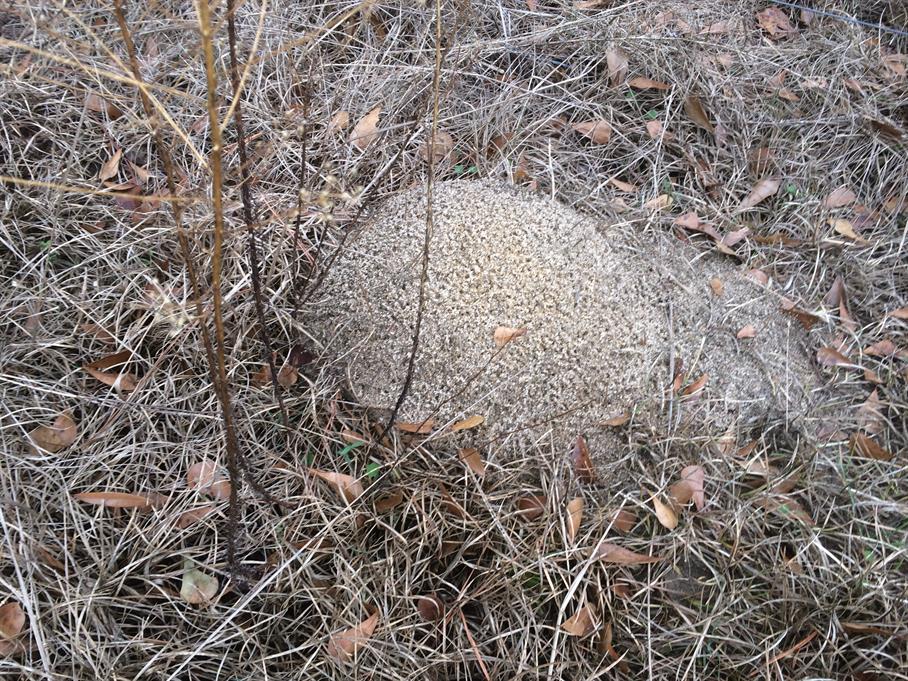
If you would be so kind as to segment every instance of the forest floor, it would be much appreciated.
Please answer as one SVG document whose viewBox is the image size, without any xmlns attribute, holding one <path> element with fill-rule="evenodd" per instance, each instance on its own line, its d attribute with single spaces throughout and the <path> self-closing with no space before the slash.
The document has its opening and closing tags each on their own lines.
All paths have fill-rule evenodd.
<svg viewBox="0 0 908 681">
<path fill-rule="evenodd" d="M 241 3 L 235 14 L 244 135 L 234 125 L 226 5 L 212 6 L 212 39 L 203 41 L 197 7 L 187 2 L 128 3 L 121 22 L 108 4 L 31 1 L 0 8 L 0 162 L 3 187 L 0 229 L 0 673 L 21 679 L 370 679 L 813 678 L 908 679 L 908 404 L 908 38 L 849 20 L 858 2 L 815 3 L 841 18 L 751 0 L 643 2 L 442 1 L 438 32 L 432 3 Z M 438 104 L 435 178 L 498 178 L 645 234 L 671 233 L 768 280 L 806 329 L 816 372 L 842 416 L 809 433 L 775 421 L 715 438 L 642 429 L 618 419 L 620 476 L 588 476 L 582 454 L 537 448 L 499 458 L 485 451 L 451 452 L 399 427 L 390 429 L 335 388 L 342 361 L 299 324 L 299 308 L 315 301 L 321 262 L 377 202 L 427 179 L 426 141 Z M 260 276 L 253 277 L 241 185 L 249 189 Z M 194 294 L 174 215 L 179 212 L 200 293 Z M 225 437 L 222 386 L 228 386 L 236 446 Z M 224 382 L 210 374 L 206 335 L 224 363 Z M 262 323 L 277 364 L 277 399 L 263 349 Z M 212 106 L 224 140 L 211 128 L 207 98 L 216 79 Z M 133 42 L 143 82 L 132 77 L 128 43 Z M 171 157 L 169 182 L 155 128 Z M 138 86 L 146 93 L 156 126 L 150 126 Z M 255 282 L 261 283 L 263 323 L 256 308 Z"/>
</svg>

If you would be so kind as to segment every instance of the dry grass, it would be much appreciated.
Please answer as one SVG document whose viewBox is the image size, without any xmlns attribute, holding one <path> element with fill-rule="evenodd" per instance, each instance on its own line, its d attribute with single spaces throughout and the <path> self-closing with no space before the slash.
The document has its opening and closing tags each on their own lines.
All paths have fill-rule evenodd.
<svg viewBox="0 0 908 681">
<path fill-rule="evenodd" d="M 779 426 L 734 436 L 794 485 L 780 498 L 775 477 L 749 476 L 727 448 L 686 434 L 629 432 L 616 479 L 582 486 L 572 476 L 566 456 L 545 446 L 490 462 L 481 481 L 444 449 L 395 435 L 385 445 L 344 450 L 344 431 L 375 434 L 381 427 L 332 387 L 343 360 L 325 349 L 284 396 L 293 429 L 285 434 L 273 395 L 254 381 L 262 360 L 240 212 L 235 134 L 225 125 L 227 235 L 223 273 L 228 372 L 243 448 L 265 490 L 291 508 L 269 505 L 245 485 L 239 556 L 259 577 L 248 586 L 231 581 L 226 560 L 226 508 L 183 530 L 174 525 L 184 511 L 210 502 L 185 483 L 187 468 L 205 457 L 225 464 L 223 431 L 167 201 L 139 212 L 98 194 L 98 173 L 115 148 L 152 173 L 146 194 L 166 186 L 115 23 L 106 4 L 38 2 L 9 6 L 0 17 L 2 175 L 27 180 L 3 184 L 0 364 L 1 601 L 18 601 L 27 615 L 26 630 L 0 666 L 6 678 L 114 679 L 367 678 L 908 678 L 908 492 L 905 358 L 869 356 L 862 350 L 886 338 L 905 349 L 907 323 L 886 314 L 908 304 L 905 141 L 885 136 L 871 121 L 908 128 L 908 87 L 881 61 L 886 52 L 908 52 L 905 40 L 822 19 L 788 40 L 769 41 L 753 20 L 762 3 L 677 1 L 663 4 L 694 29 L 657 25 L 652 3 L 633 3 L 593 12 L 543 2 L 532 12 L 522 3 L 446 3 L 440 128 L 452 134 L 456 151 L 436 168 L 439 179 L 471 174 L 508 178 L 645 231 L 669 230 L 674 216 L 691 209 L 729 230 L 746 221 L 758 236 L 785 234 L 797 245 L 750 240 L 740 249 L 743 265 L 770 271 L 789 297 L 821 318 L 811 332 L 812 352 L 831 343 L 880 377 L 880 443 L 895 455 L 889 462 L 857 456 L 837 432 L 852 433 L 858 420 L 830 424 L 828 441 Z M 293 321 L 293 271 L 333 245 L 359 208 L 426 177 L 419 151 L 430 119 L 434 54 L 432 11 L 414 3 L 243 5 L 238 15 L 241 56 L 253 53 L 243 90 L 269 331 L 282 361 L 295 342 L 318 348 Z M 129 20 L 152 92 L 189 142 L 172 142 L 196 262 L 207 276 L 211 243 L 205 79 L 194 9 L 187 3 L 130 3 Z M 689 463 L 707 470 L 707 506 L 670 532 L 657 523 L 647 491 L 665 489 Z M 823 197 L 845 183 L 871 211 L 859 245 L 824 226 Z M 383 489 L 350 505 L 306 472 L 309 465 L 363 477 L 370 461 L 387 474 Z M 139 389 L 122 395 L 89 377 L 79 366 L 118 350 L 129 350 Z M 327 124 L 342 109 L 355 121 L 381 103 L 381 138 L 363 154 Z M 55 454 L 29 448 L 27 433 L 65 410 L 78 422 L 78 439 Z M 363 621 L 376 608 L 379 626 L 351 664 L 326 656 L 329 635 Z M 609 86 L 605 52 L 612 43 L 628 53 L 630 73 L 671 83 L 664 94 Z M 167 502 L 148 512 L 99 508 L 72 498 L 85 490 L 163 494 Z M 874 389 L 861 372 L 818 367 L 846 410 L 856 409 Z M 666 557 L 661 563 L 630 568 L 591 562 L 588 551 L 605 537 L 632 550 Z M 189 606 L 178 595 L 187 558 L 223 586 L 209 606 Z M 747 216 L 734 210 L 764 171 L 784 178 L 784 190 Z M 595 606 L 602 626 L 587 638 L 571 638 L 558 628 L 585 600 Z M 563 125 L 602 117 L 615 127 L 608 146 L 591 145 Z M 726 142 L 692 125 L 682 105 L 689 94 L 699 95 Z M 821 301 L 838 275 L 845 281 L 853 329 Z M 587 500 L 583 522 L 573 545 L 565 541 L 565 503 L 577 495 Z M 444 621 L 425 623 L 416 609 L 418 597 L 432 592 L 448 603 Z M 546 495 L 546 513 L 531 522 L 516 514 L 515 499 L 526 492 Z M 611 528 L 612 511 L 621 505 L 635 509 L 638 524 L 626 535 Z M 115 119 L 85 107 L 87 93 L 102 94 L 124 113 Z M 292 227 L 304 152 L 306 194 L 299 242 Z M 661 215 L 638 209 L 645 201 L 670 189 L 676 206 Z M 647 115 L 659 117 L 675 140 L 653 141 L 643 128 Z M 642 187 L 622 205 L 607 179 L 613 175 Z M 772 148 L 773 170 L 754 172 L 749 154 L 758 147 Z M 215 48 L 221 83 L 227 82 L 227 47 L 221 31 Z M 798 102 L 780 97 L 769 81 L 782 70 Z M 375 511 L 373 500 L 396 490 L 403 498 L 392 511 Z M 619 660 L 600 650 L 607 621 Z M 488 152 L 493 137 L 512 134 L 503 151 Z M 727 33 L 698 33 L 718 21 L 730 22 Z"/>
</svg>

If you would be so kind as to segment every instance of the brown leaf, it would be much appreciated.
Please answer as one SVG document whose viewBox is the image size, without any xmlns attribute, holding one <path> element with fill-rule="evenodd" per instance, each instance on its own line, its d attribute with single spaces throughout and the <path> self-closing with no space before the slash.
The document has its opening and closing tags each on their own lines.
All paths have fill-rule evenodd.
<svg viewBox="0 0 908 681">
<path fill-rule="evenodd" d="M 481 457 L 479 450 L 472 447 L 459 449 L 459 457 L 461 461 L 475 473 L 480 476 L 483 476 L 485 472 L 485 464 Z"/>
<path fill-rule="evenodd" d="M 678 504 L 683 505 L 693 500 L 698 511 L 702 511 L 705 506 L 705 471 L 700 465 L 692 465 L 682 469 L 679 482 L 672 485 L 670 489 L 670 495 Z"/>
<path fill-rule="evenodd" d="M 445 606 L 442 600 L 437 595 L 433 594 L 428 596 L 421 596 L 417 602 L 417 610 L 422 619 L 431 622 L 439 621 L 443 618 L 445 611 Z"/>
<path fill-rule="evenodd" d="M 178 517 L 175 523 L 178 528 L 184 529 L 202 520 L 209 515 L 217 510 L 217 505 L 213 503 L 209 503 L 202 506 L 185 511 Z"/>
<path fill-rule="evenodd" d="M 335 472 L 309 468 L 309 472 L 319 478 L 333 485 L 341 498 L 349 503 L 351 503 L 365 492 L 362 483 L 352 476 Z"/>
<path fill-rule="evenodd" d="M 658 495 L 653 495 L 652 500 L 657 518 L 660 524 L 664 527 L 671 530 L 676 528 L 678 524 L 678 519 L 677 515 L 670 505 L 662 501 Z"/>
<path fill-rule="evenodd" d="M 841 186 L 832 191 L 823 202 L 823 207 L 829 209 L 839 208 L 853 203 L 857 198 L 854 192 L 846 186 Z"/>
<path fill-rule="evenodd" d="M 0 607 L 0 638 L 13 639 L 17 637 L 22 631 L 26 622 L 26 616 L 19 603 L 14 601 L 9 601 Z"/>
<path fill-rule="evenodd" d="M 628 85 L 636 89 L 649 90 L 647 89 L 662 90 L 669 90 L 671 86 L 663 82 L 644 77 L 636 77 L 628 80 Z"/>
<path fill-rule="evenodd" d="M 394 427 L 403 432 L 417 434 L 427 434 L 431 432 L 435 426 L 435 418 L 429 418 L 425 420 L 417 422 L 396 422 Z"/>
<path fill-rule="evenodd" d="M 864 349 L 864 353 L 870 356 L 885 357 L 896 355 L 902 356 L 904 352 L 899 350 L 895 344 L 890 339 L 884 339 L 869 346 Z"/>
<path fill-rule="evenodd" d="M 527 335 L 527 328 L 517 328 L 505 326 L 498 326 L 494 331 L 493 338 L 497 347 L 502 347 L 514 339 Z"/>
<path fill-rule="evenodd" d="M 87 323 L 80 324 L 80 330 L 88 334 L 90 334 L 103 343 L 110 345 L 115 344 L 116 340 L 114 336 L 102 326 L 98 324 L 85 322 Z"/>
<path fill-rule="evenodd" d="M 483 424 L 485 420 L 483 416 L 479 415 L 474 415 L 456 423 L 451 426 L 451 432 L 457 432 L 462 430 L 473 429 Z"/>
<path fill-rule="evenodd" d="M 98 176 L 99 180 L 104 181 L 109 180 L 117 175 L 119 171 L 119 167 L 123 152 L 122 148 L 118 148 L 114 153 L 102 166 Z"/>
<path fill-rule="evenodd" d="M 617 85 L 625 80 L 628 66 L 628 59 L 626 54 L 618 47 L 612 45 L 606 51 L 606 58 L 610 81 L 613 86 Z"/>
<path fill-rule="evenodd" d="M 723 295 L 724 291 L 724 285 L 721 279 L 714 277 L 709 280 L 709 284 L 712 291 L 714 295 L 718 297 Z"/>
<path fill-rule="evenodd" d="M 356 124 L 349 137 L 349 141 L 360 150 L 365 150 L 378 136 L 378 132 L 377 128 L 382 108 L 381 104 L 374 108 L 368 113 Z"/>
<path fill-rule="evenodd" d="M 682 391 L 682 396 L 689 396 L 698 392 L 704 388 L 709 378 L 708 373 L 703 373 L 693 382 Z"/>
<path fill-rule="evenodd" d="M 597 626 L 597 613 L 591 604 L 587 603 L 578 609 L 572 617 L 562 623 L 562 630 L 571 636 L 581 637 L 586 636 L 596 630 Z"/>
<path fill-rule="evenodd" d="M 792 25 L 788 17 L 781 9 L 776 6 L 771 6 L 755 14 L 759 25 L 773 38 L 781 38 L 798 32 Z"/>
<path fill-rule="evenodd" d="M 740 340 L 754 338 L 757 333 L 756 328 L 752 325 L 745 325 L 736 333 L 736 338 Z"/>
<path fill-rule="evenodd" d="M 328 133 L 331 134 L 344 130 L 348 127 L 350 119 L 349 113 L 342 109 L 334 114 L 329 121 L 327 129 Z"/>
<path fill-rule="evenodd" d="M 851 239 L 860 244 L 868 244 L 869 242 L 861 237 L 855 232 L 853 224 L 850 221 L 842 219 L 831 219 L 827 222 L 836 232 L 847 238 Z"/>
<path fill-rule="evenodd" d="M 277 381 L 280 386 L 286 389 L 288 389 L 297 383 L 299 377 L 299 373 L 297 368 L 289 364 L 286 364 L 279 369 L 277 377 Z"/>
<path fill-rule="evenodd" d="M 573 471 L 579 481 L 587 483 L 595 482 L 597 477 L 593 463 L 591 459 L 586 441 L 583 436 L 578 435 L 574 442 L 570 456 Z"/>
<path fill-rule="evenodd" d="M 824 305 L 835 307 L 839 306 L 845 295 L 844 281 L 841 276 L 837 276 L 834 280 L 832 285 L 824 297 L 823 301 Z"/>
<path fill-rule="evenodd" d="M 115 120 L 124 114 L 119 108 L 102 96 L 95 93 L 88 93 L 84 102 L 87 110 L 97 113 L 106 113 L 110 120 Z"/>
<path fill-rule="evenodd" d="M 871 434 L 878 435 L 883 431 L 885 423 L 883 415 L 883 407 L 878 394 L 878 389 L 874 389 L 868 398 L 858 409 L 858 426 L 864 431 Z"/>
<path fill-rule="evenodd" d="M 340 662 L 346 662 L 351 660 L 359 649 L 366 645 L 376 629 L 378 623 L 379 613 L 377 609 L 365 620 L 353 627 L 337 633 L 331 636 L 326 647 L 326 654 Z"/>
<path fill-rule="evenodd" d="M 903 307 L 890 311 L 887 316 L 903 320 L 908 320 L 908 307 Z"/>
<path fill-rule="evenodd" d="M 587 137 L 597 144 L 605 144 L 609 142 L 612 130 L 608 122 L 603 120 L 592 120 L 576 123 L 571 126 L 573 130 Z"/>
<path fill-rule="evenodd" d="M 612 517 L 612 527 L 617 531 L 623 533 L 631 532 L 636 524 L 637 520 L 635 513 L 631 510 L 623 508 L 616 510 Z"/>
<path fill-rule="evenodd" d="M 893 455 L 874 440 L 866 434 L 856 432 L 851 435 L 849 443 L 852 452 L 868 458 L 877 460 L 888 461 L 892 459 Z"/>
<path fill-rule="evenodd" d="M 683 105 L 684 109 L 688 116 L 695 124 L 711 133 L 715 133 L 715 129 L 707 114 L 707 113 L 699 97 L 692 95 L 685 98 Z"/>
<path fill-rule="evenodd" d="M 517 499 L 516 503 L 518 511 L 518 515 L 525 520 L 530 521 L 534 520 L 542 516 L 545 510 L 547 500 L 545 496 L 539 495 L 524 495 Z"/>
<path fill-rule="evenodd" d="M 659 139 L 662 135 L 663 127 L 663 123 L 659 120 L 653 120 L 651 121 L 647 121 L 646 126 L 647 132 L 650 137 L 654 140 Z"/>
<path fill-rule="evenodd" d="M 727 21 L 719 21 L 713 23 L 702 29 L 699 33 L 701 35 L 708 35 L 723 34 L 731 32 L 733 26 Z"/>
<path fill-rule="evenodd" d="M 752 269 L 747 272 L 745 276 L 749 277 L 758 283 L 764 286 L 768 284 L 769 279 L 765 272 L 759 269 Z"/>
<path fill-rule="evenodd" d="M 643 206 L 645 209 L 653 211 L 660 211 L 668 208 L 673 204 L 673 200 L 671 196 L 667 194 L 662 194 L 646 202 Z"/>
<path fill-rule="evenodd" d="M 201 462 L 191 465 L 187 471 L 187 485 L 189 489 L 197 490 L 214 498 L 221 500 L 229 499 L 231 491 L 231 484 L 220 471 L 216 463 L 204 457 Z"/>
<path fill-rule="evenodd" d="M 869 369 L 864 369 L 864 379 L 868 381 L 877 385 L 881 385 L 882 381 L 881 377 L 874 371 Z"/>
<path fill-rule="evenodd" d="M 612 177 L 607 181 L 621 191 L 629 193 L 636 193 L 638 190 L 637 186 L 630 183 L 625 182 L 614 177 Z"/>
<path fill-rule="evenodd" d="M 610 427 L 619 427 L 624 425 L 629 422 L 630 418 L 630 414 L 626 411 L 611 417 L 603 421 L 602 425 Z"/>
<path fill-rule="evenodd" d="M 594 556 L 603 562 L 622 565 L 636 565 L 654 563 L 661 561 L 664 557 L 640 554 L 611 543 L 603 542 L 597 548 Z"/>
<path fill-rule="evenodd" d="M 566 507 L 567 516 L 566 521 L 567 539 L 569 544 L 573 544 L 580 527 L 585 503 L 583 497 L 577 497 L 569 501 Z"/>
<path fill-rule="evenodd" d="M 57 416 L 53 424 L 49 426 L 43 425 L 36 428 L 29 433 L 29 437 L 36 446 L 50 453 L 55 453 L 71 445 L 78 438 L 78 429 L 76 423 L 68 411 Z"/>
<path fill-rule="evenodd" d="M 728 233 L 721 238 L 721 244 L 728 247 L 732 247 L 747 237 L 750 232 L 750 228 L 744 227 Z"/>
<path fill-rule="evenodd" d="M 85 503 L 113 508 L 128 508 L 147 509 L 157 505 L 157 500 L 150 496 L 116 492 L 87 492 L 74 494 L 74 498 Z"/>
<path fill-rule="evenodd" d="M 826 366 L 840 366 L 853 367 L 854 365 L 849 359 L 836 349 L 830 346 L 823 346 L 817 352 L 817 360 L 819 364 Z"/>
<path fill-rule="evenodd" d="M 797 307 L 793 301 L 783 297 L 781 301 L 781 308 L 783 312 L 795 318 L 801 323 L 805 330 L 809 330 L 819 321 L 818 317 L 803 310 Z"/>
<path fill-rule="evenodd" d="M 433 162 L 437 163 L 441 161 L 453 151 L 455 145 L 453 137 L 447 132 L 442 130 L 438 130 L 435 135 L 433 149 Z M 428 160 L 429 154 L 429 144 L 427 140 L 426 142 L 420 149 L 420 157 L 424 160 Z"/>
<path fill-rule="evenodd" d="M 399 492 L 393 492 L 378 498 L 375 502 L 375 509 L 377 513 L 386 513 L 400 505 L 404 500 L 404 495 Z"/>
<path fill-rule="evenodd" d="M 128 372 L 108 372 L 107 369 L 123 365 L 131 358 L 132 352 L 126 350 L 107 356 L 82 366 L 83 370 L 90 374 L 95 379 L 113 388 L 127 392 L 134 390 L 137 386 L 137 381 L 134 375 Z"/>
<path fill-rule="evenodd" d="M 766 178 L 757 182 L 752 189 L 749 195 L 743 200 L 739 206 L 739 210 L 746 210 L 754 207 L 761 202 L 777 193 L 780 186 L 780 181 L 775 179 Z"/>
<path fill-rule="evenodd" d="M 759 499 L 757 503 L 768 511 L 773 511 L 786 518 L 794 519 L 808 526 L 814 526 L 816 523 L 810 515 L 797 500 L 785 495 L 767 495 Z"/>
</svg>

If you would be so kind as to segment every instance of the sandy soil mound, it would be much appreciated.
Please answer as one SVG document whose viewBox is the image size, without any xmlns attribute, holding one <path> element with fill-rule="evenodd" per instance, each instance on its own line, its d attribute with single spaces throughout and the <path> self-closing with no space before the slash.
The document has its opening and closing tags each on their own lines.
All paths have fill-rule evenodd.
<svg viewBox="0 0 908 681">
<path fill-rule="evenodd" d="M 579 432 L 595 441 L 611 432 L 602 422 L 626 411 L 644 423 L 670 425 L 692 420 L 709 429 L 723 429 L 731 423 L 780 416 L 796 419 L 804 415 L 814 382 L 798 322 L 780 312 L 779 296 L 724 258 L 706 256 L 666 235 L 657 241 L 608 228 L 558 203 L 493 182 L 460 181 L 437 184 L 425 313 L 414 379 L 398 420 L 417 421 L 434 416 L 439 425 L 474 414 L 485 416 L 485 434 L 507 449 L 553 433 L 556 446 L 563 447 Z M 310 309 L 309 327 L 346 363 L 353 392 L 366 405 L 388 409 L 395 402 L 405 375 L 417 305 L 425 215 L 424 189 L 398 195 L 383 205 L 347 246 L 323 284 L 320 299 Z M 494 336 L 498 327 L 526 328 L 526 334 L 498 348 Z M 743 328 L 751 327 L 755 337 L 737 338 Z"/>
</svg>

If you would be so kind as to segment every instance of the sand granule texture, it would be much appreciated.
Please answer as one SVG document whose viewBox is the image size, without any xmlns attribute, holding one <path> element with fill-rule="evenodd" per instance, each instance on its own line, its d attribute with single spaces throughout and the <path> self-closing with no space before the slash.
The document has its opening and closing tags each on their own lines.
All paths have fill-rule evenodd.
<svg viewBox="0 0 908 681">
<path fill-rule="evenodd" d="M 553 201 L 490 181 L 455 181 L 436 184 L 425 310 L 414 377 L 398 419 L 413 422 L 432 417 L 440 425 L 475 414 L 485 416 L 485 436 L 504 449 L 551 437 L 557 447 L 565 447 L 577 433 L 593 439 L 609 436 L 604 420 L 629 410 L 640 423 L 667 423 L 692 418 L 716 429 L 769 416 L 799 417 L 804 414 L 813 380 L 797 322 L 780 313 L 778 294 L 746 277 L 730 257 L 705 256 L 670 235 L 653 236 L 612 229 Z M 388 408 L 394 404 L 405 376 L 416 315 L 425 223 L 425 189 L 401 193 L 383 204 L 347 243 L 308 313 L 309 327 L 335 357 L 342 357 L 354 395 L 366 406 Z M 673 370 L 683 369 L 683 387 L 708 373 L 704 391 L 692 397 L 669 397 Z M 528 330 L 499 351 L 493 333 L 501 326 Z M 756 338 L 739 340 L 736 332 L 750 324 L 757 332 Z M 709 284 L 714 277 L 722 282 L 723 292 L 718 296 Z"/>
</svg>

